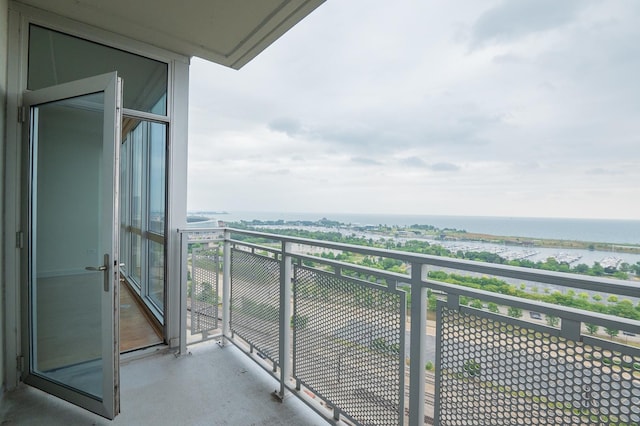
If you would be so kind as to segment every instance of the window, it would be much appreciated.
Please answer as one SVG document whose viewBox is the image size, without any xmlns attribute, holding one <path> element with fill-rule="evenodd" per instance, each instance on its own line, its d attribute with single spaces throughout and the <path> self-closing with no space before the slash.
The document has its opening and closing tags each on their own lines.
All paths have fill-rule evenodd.
<svg viewBox="0 0 640 426">
<path fill-rule="evenodd" d="M 122 252 L 128 278 L 138 289 L 141 295 L 159 315 L 164 311 L 165 256 L 166 174 L 167 124 L 128 117 L 123 121 L 123 142 L 121 160 L 121 170 L 129 170 L 121 184 L 121 201 L 123 208 L 121 219 L 121 247 L 125 248 Z"/>
<path fill-rule="evenodd" d="M 167 95 L 168 67 L 166 63 L 161 62 L 37 26 L 31 24 L 29 43 L 29 63 L 27 89 L 35 90 L 110 72 L 117 71 L 119 76 L 124 80 L 123 104 L 124 108 L 166 116 L 167 108 Z"/>
<path fill-rule="evenodd" d="M 120 257 L 123 264 L 121 271 L 134 286 L 159 321 L 163 323 L 166 281 L 166 237 L 167 142 L 169 131 L 169 120 L 167 116 L 169 68 L 167 63 L 156 60 L 31 24 L 29 28 L 29 47 L 27 81 L 27 89 L 34 90 L 115 71 L 123 80 L 123 105 L 122 140 L 120 160 Z"/>
</svg>

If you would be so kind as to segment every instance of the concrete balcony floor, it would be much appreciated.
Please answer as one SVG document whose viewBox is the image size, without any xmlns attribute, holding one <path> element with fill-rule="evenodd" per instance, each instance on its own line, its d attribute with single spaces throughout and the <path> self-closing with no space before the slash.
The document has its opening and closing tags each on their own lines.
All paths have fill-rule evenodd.
<svg viewBox="0 0 640 426">
<path fill-rule="evenodd" d="M 322 425 L 329 424 L 294 396 L 288 396 L 282 404 L 270 395 L 278 386 L 277 382 L 232 344 L 222 348 L 212 341 L 189 346 L 190 355 L 176 357 L 171 353 L 164 352 L 136 359 L 122 360 L 121 365 L 121 412 L 112 423 L 107 420 L 26 385 L 21 385 L 19 389 L 4 394 L 0 406 L 0 424 L 7 425 L 165 425 Z"/>
</svg>

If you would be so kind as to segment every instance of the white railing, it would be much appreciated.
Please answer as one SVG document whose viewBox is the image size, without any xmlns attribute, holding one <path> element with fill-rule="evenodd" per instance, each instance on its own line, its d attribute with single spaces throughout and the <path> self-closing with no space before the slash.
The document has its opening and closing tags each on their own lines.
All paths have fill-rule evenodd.
<svg viewBox="0 0 640 426">
<path fill-rule="evenodd" d="M 279 398 L 291 391 L 333 424 L 342 420 L 358 424 L 513 424 L 526 415 L 536 417 L 541 422 L 575 424 L 638 424 L 640 416 L 640 321 L 443 282 L 433 271 L 500 278 L 509 282 L 626 297 L 636 305 L 640 299 L 640 284 L 632 282 L 498 265 L 226 228 L 181 231 L 183 246 L 183 295 L 189 296 L 188 278 L 200 264 L 190 261 L 190 244 L 214 244 L 209 250 L 221 251 L 222 267 L 222 289 L 216 289 L 215 301 L 222 300 L 221 328 L 218 335 L 244 349 L 246 353 L 280 381 Z M 406 273 L 397 273 L 313 255 L 323 251 L 397 260 L 406 266 Z M 435 313 L 435 342 L 427 331 L 428 292 L 438 297 Z M 607 339 L 593 331 L 598 327 L 623 332 L 623 338 Z M 186 350 L 188 313 L 184 302 L 182 350 Z M 474 300 L 476 308 L 464 306 L 464 298 Z M 435 375 L 424 368 L 431 362 Z M 529 311 L 529 319 L 516 318 Z M 425 400 L 425 383 L 430 393 Z"/>
</svg>

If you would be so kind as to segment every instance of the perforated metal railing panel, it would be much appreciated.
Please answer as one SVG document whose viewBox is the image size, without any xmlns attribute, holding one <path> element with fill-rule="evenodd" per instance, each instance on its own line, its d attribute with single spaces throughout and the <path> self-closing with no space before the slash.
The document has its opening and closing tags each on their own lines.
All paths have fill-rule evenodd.
<svg viewBox="0 0 640 426">
<path fill-rule="evenodd" d="M 231 253 L 231 331 L 255 347 L 260 354 L 279 365 L 279 332 L 280 261 L 266 256 L 249 252 L 234 248 Z"/>
<path fill-rule="evenodd" d="M 438 308 L 438 333 L 437 350 L 440 354 L 440 367 L 436 380 L 436 400 L 439 407 L 440 425 L 522 425 L 527 424 L 556 425 L 640 425 L 640 351 L 636 348 L 594 339 L 584 335 L 582 342 L 559 337 L 560 332 L 543 326 L 531 327 L 524 322 L 470 309 L 452 310 L 441 304 Z"/>
<path fill-rule="evenodd" d="M 208 248 L 194 248 L 192 251 L 192 282 L 190 291 L 191 311 L 191 334 L 195 334 L 210 331 L 218 328 L 219 275 L 219 260 L 218 245 L 214 247 Z"/>
<path fill-rule="evenodd" d="M 396 425 L 402 423 L 404 407 L 403 396 L 404 379 L 405 293 L 363 281 L 346 278 L 296 265 L 294 269 L 294 316 L 292 321 L 294 329 L 294 377 L 330 404 L 358 423 L 370 425 Z"/>
</svg>

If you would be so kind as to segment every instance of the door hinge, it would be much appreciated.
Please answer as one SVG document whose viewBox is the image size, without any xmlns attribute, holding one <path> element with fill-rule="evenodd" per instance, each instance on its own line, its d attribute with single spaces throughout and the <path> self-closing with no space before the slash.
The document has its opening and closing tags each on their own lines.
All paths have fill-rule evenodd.
<svg viewBox="0 0 640 426">
<path fill-rule="evenodd" d="M 24 106 L 19 106 L 18 109 L 18 121 L 19 123 L 23 123 L 27 121 L 28 116 L 27 112 L 27 108 Z"/>
<path fill-rule="evenodd" d="M 16 360 L 16 364 L 17 368 L 18 371 L 23 372 L 24 370 L 24 356 L 18 356 Z"/>
<path fill-rule="evenodd" d="M 16 231 L 16 248 L 22 249 L 24 244 L 24 234 L 22 231 L 18 231 L 17 233 Z"/>
</svg>

